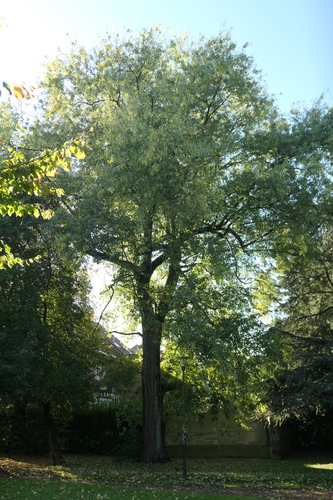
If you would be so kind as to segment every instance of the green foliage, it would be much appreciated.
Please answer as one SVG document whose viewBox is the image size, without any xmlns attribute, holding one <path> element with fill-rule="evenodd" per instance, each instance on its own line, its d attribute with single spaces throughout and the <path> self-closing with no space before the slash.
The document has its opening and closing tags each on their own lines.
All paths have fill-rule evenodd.
<svg viewBox="0 0 333 500">
<path fill-rule="evenodd" d="M 242 283 L 227 269 L 223 269 L 224 279 L 218 283 L 206 269 L 200 275 L 189 272 L 185 279 L 180 279 L 174 306 L 165 323 L 168 337 L 163 354 L 162 369 L 170 370 L 175 377 L 181 378 L 180 363 L 180 356 L 188 356 L 186 375 L 188 404 L 192 413 L 223 412 L 226 417 L 237 418 L 239 422 L 246 421 L 248 414 L 252 412 L 265 393 L 261 383 L 271 376 L 276 365 L 281 359 L 282 340 L 274 332 L 266 328 L 255 313 L 249 288 Z M 168 395 L 169 403 L 173 400 L 172 393 Z"/>
<path fill-rule="evenodd" d="M 182 410 L 182 386 L 181 382 L 182 374 L 180 364 L 180 355 L 186 353 L 188 357 L 185 370 L 185 394 L 187 411 L 189 415 L 195 415 L 199 417 L 206 413 L 213 415 L 222 413 L 227 421 L 234 422 L 235 420 L 242 425 L 246 425 L 249 414 L 253 413 L 265 394 L 261 383 L 266 378 L 264 373 L 267 363 L 260 355 L 249 357 L 226 347 L 222 349 L 219 356 L 216 354 L 209 358 L 204 359 L 196 354 L 195 350 L 190 347 L 179 352 L 178 347 L 170 345 L 163 353 L 161 368 L 162 372 L 162 386 L 166 392 L 164 404 L 166 412 L 174 413 L 181 418 Z"/>
<path fill-rule="evenodd" d="M 299 339 L 293 338 L 289 341 L 292 347 L 292 354 L 287 368 L 279 371 L 274 385 L 268 393 L 267 399 L 273 419 L 280 421 L 293 417 L 303 421 L 312 420 L 326 415 L 330 421 L 332 409 L 332 394 L 333 372 L 332 350 L 333 346 L 332 339 L 319 339 L 315 338 Z"/>
<path fill-rule="evenodd" d="M 322 162 L 327 159 L 328 119 L 319 106 L 306 114 L 296 113 L 289 121 L 279 116 L 270 99 L 265 93 L 251 61 L 244 53 L 235 50 L 235 46 L 225 34 L 212 40 L 202 40 L 198 46 L 186 39 L 163 40 L 161 33 L 149 29 L 136 39 L 131 37 L 127 40 L 109 39 L 91 54 L 76 46 L 66 59 L 57 60 L 49 67 L 45 80 L 47 99 L 45 106 L 46 119 L 56 118 L 54 129 L 61 137 L 71 126 L 76 132 L 81 123 L 92 125 L 95 131 L 91 139 L 91 151 L 87 153 L 85 164 L 67 183 L 75 207 L 77 243 L 98 259 L 105 259 L 120 267 L 119 279 L 127 286 L 136 306 L 140 296 L 135 277 L 141 272 L 142 263 L 150 256 L 154 272 L 149 280 L 149 296 L 159 309 L 176 290 L 161 284 L 172 266 L 181 268 L 185 280 L 186 270 L 202 261 L 222 273 L 228 268 L 235 272 L 234 260 L 239 258 L 239 250 L 253 246 L 259 251 L 268 251 L 273 243 L 278 251 L 305 235 L 304 208 L 312 214 L 320 198 L 325 181 Z"/>
<path fill-rule="evenodd" d="M 134 452 L 138 457 L 138 450 L 141 450 L 142 446 L 141 439 L 138 440 L 138 430 L 142 425 L 142 389 L 141 385 L 142 367 L 142 359 L 140 355 L 126 355 L 110 361 L 106 367 L 106 374 L 103 380 L 107 387 L 108 392 L 114 394 L 115 398 L 117 402 L 115 408 L 117 423 L 120 435 L 124 437 L 128 442 L 128 445 L 132 440 Z M 120 448 L 124 448 L 124 443 Z"/>
<path fill-rule="evenodd" d="M 141 381 L 142 360 L 140 355 L 123 355 L 110 361 L 105 368 L 106 372 L 105 378 L 103 380 L 106 384 L 109 392 L 113 392 L 120 401 L 124 398 L 132 399 L 140 391 Z"/>
<path fill-rule="evenodd" d="M 21 217 L 13 216 L 2 216 L 2 226 L 3 234 L 13 250 L 27 260 L 39 253 L 40 257 L 28 266 L 16 266 L 2 270 L 0 274 L 0 284 L 2 292 L 0 302 L 0 402 L 2 409 L 12 404 L 21 406 L 19 432 L 7 430 L 4 438 L 11 440 L 11 436 L 20 438 L 21 448 L 33 450 L 45 448 L 46 437 L 43 433 L 44 444 L 40 447 L 40 422 L 36 420 L 37 406 L 51 404 L 53 421 L 57 427 L 61 427 L 69 418 L 74 410 L 92 398 L 93 390 L 92 378 L 94 369 L 98 364 L 100 344 L 100 338 L 95 334 L 88 298 L 88 279 L 80 257 L 71 247 L 65 246 L 56 229 L 57 223 L 56 219 L 49 220 L 32 218 L 27 215 Z"/>
<path fill-rule="evenodd" d="M 41 427 L 37 406 L 36 404 L 30 404 L 24 405 L 17 400 L 14 404 L 0 405 L 0 449 L 2 453 L 13 454 L 11 453 L 32 454 L 40 454 L 44 455 L 48 453 L 49 449 L 48 441 L 46 440 L 44 431 Z"/>
<path fill-rule="evenodd" d="M 133 433 L 135 429 L 131 428 L 127 421 L 119 422 L 117 403 L 107 403 L 98 404 L 96 403 L 88 407 L 83 408 L 75 414 L 72 420 L 62 434 L 63 447 L 67 452 L 74 453 L 110 454 L 117 455 L 121 450 L 124 457 L 128 451 L 128 457 L 133 458 L 138 456 L 140 452 L 140 448 L 138 445 L 138 436 L 136 436 L 135 443 L 133 447 L 137 445 L 136 455 L 130 453 L 130 450 L 125 449 L 129 441 L 129 435 L 133 438 Z"/>
<path fill-rule="evenodd" d="M 171 262 L 194 265 L 203 257 L 206 263 L 212 254 L 229 263 L 231 256 L 238 257 L 239 245 L 244 249 L 252 242 L 264 245 L 267 231 L 287 240 L 292 231 L 300 231 L 301 205 L 313 208 L 313 196 L 320 196 L 318 182 L 322 188 L 321 166 L 309 149 L 303 151 L 301 146 L 305 133 L 312 141 L 317 131 L 315 119 L 321 124 L 320 112 L 309 118 L 296 114 L 292 124 L 279 117 L 256 77 L 252 62 L 245 54 L 236 51 L 228 36 L 223 35 L 213 40 L 203 40 L 199 47 L 186 40 L 161 41 L 161 34 L 152 30 L 142 33 L 138 39 L 108 40 L 91 55 L 76 47 L 66 60 L 55 61 L 49 68 L 45 82 L 47 89 L 46 118 L 57 118 L 54 132 L 64 134 L 70 124 L 65 119 L 70 115 L 75 131 L 81 121 L 94 127 L 95 132 L 91 140 L 91 150 L 87 155 L 85 165 L 73 180 L 72 195 L 76 201 L 75 212 L 86 249 L 96 257 L 114 262 L 128 273 L 137 270 L 149 250 L 160 259 L 153 259 L 157 280 L 151 286 L 152 299 L 158 301 L 163 291 L 157 284 L 160 276 L 165 275 Z"/>
<path fill-rule="evenodd" d="M 0 121 L 1 125 L 0 142 L 0 216 L 17 216 L 30 215 L 47 219 L 52 216 L 53 211 L 43 206 L 42 200 L 46 197 L 59 197 L 63 195 L 63 190 L 54 186 L 52 181 L 60 169 L 70 170 L 72 166 L 73 158 L 82 159 L 85 155 L 83 151 L 85 144 L 82 137 L 76 140 L 70 140 L 57 149 L 53 150 L 48 149 L 34 150 L 25 146 L 24 141 L 27 137 L 28 131 L 23 127 L 21 118 L 7 104 L 1 103 L 0 108 Z M 8 243 L 0 239 L 0 269 L 17 264 L 23 264 L 22 256 L 14 256 Z"/>
<path fill-rule="evenodd" d="M 288 419 L 301 421 L 304 425 L 315 426 L 316 419 L 323 428 L 323 417 L 327 416 L 327 422 L 329 422 L 332 409 L 333 365 L 332 352 L 333 347 L 332 296 L 332 232 L 329 223 L 330 201 L 323 206 L 326 211 L 328 222 L 318 226 L 317 232 L 312 235 L 312 245 L 288 259 L 280 259 L 277 277 L 275 285 L 281 288 L 286 298 L 281 309 L 283 314 L 274 326 L 275 332 L 281 335 L 286 346 L 283 363 L 276 371 L 274 383 L 270 385 L 267 395 L 268 411 L 272 418 L 281 421 Z"/>
<path fill-rule="evenodd" d="M 50 218 L 50 212 L 42 209 L 40 203 L 29 203 L 19 199 L 19 195 L 42 196 L 50 194 L 61 196 L 63 191 L 52 186 L 45 182 L 56 176 L 57 169 L 62 168 L 69 169 L 71 166 L 71 158 L 73 154 L 77 157 L 83 157 L 77 145 L 68 143 L 64 145 L 62 149 L 56 151 L 46 150 L 42 151 L 39 155 L 28 159 L 19 149 L 23 149 L 22 146 L 18 149 L 10 148 L 7 149 L 7 154 L 2 153 L 1 164 L 1 196 L 0 215 L 14 215 L 21 216 L 24 214 L 30 214 L 36 217 L 42 216 L 46 218 Z"/>
<path fill-rule="evenodd" d="M 101 404 L 95 403 L 91 405 L 81 408 L 71 415 L 58 415 L 56 422 L 59 440 L 62 449 L 67 453 L 82 453 L 112 455 L 121 458 L 137 459 L 140 455 L 142 446 L 138 425 L 133 424 L 130 414 L 128 419 L 121 411 L 118 403 Z M 44 431 L 41 427 L 37 404 L 20 405 L 16 402 L 16 404 L 0 405 L 0 453 L 46 454 L 49 450 Z"/>
</svg>

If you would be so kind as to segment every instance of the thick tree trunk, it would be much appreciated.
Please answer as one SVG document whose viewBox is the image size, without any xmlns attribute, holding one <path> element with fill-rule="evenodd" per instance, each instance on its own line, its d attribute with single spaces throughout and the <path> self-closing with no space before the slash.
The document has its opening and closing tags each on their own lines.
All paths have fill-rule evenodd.
<svg viewBox="0 0 333 500">
<path fill-rule="evenodd" d="M 145 231 L 147 251 L 145 260 L 141 267 L 142 272 L 136 275 L 137 297 L 139 301 L 142 322 L 143 348 L 142 385 L 143 393 L 143 451 L 142 458 L 145 463 L 165 462 L 168 458 L 166 451 L 165 440 L 163 406 L 163 396 L 160 369 L 160 354 L 163 324 L 168 311 L 169 303 L 177 283 L 179 272 L 180 252 L 175 252 L 174 259 L 177 255 L 176 264 L 169 264 L 168 276 L 163 291 L 159 295 L 159 300 L 156 301 L 156 296 L 150 288 L 150 282 L 154 271 L 165 261 L 162 255 L 152 261 L 152 216 L 149 216 Z"/>
<path fill-rule="evenodd" d="M 143 398 L 143 451 L 142 460 L 146 463 L 151 463 L 164 462 L 168 459 L 166 451 L 165 442 L 163 414 L 163 396 L 161 384 L 160 369 L 161 325 L 155 324 L 155 328 L 152 327 L 152 322 L 146 327 L 144 320 L 143 323 L 143 361 L 142 376 Z"/>
<path fill-rule="evenodd" d="M 46 402 L 41 402 L 38 404 L 40 420 L 45 432 L 47 438 L 49 442 L 50 451 L 52 460 L 54 465 L 60 465 L 65 463 L 58 441 L 55 430 L 52 417 L 51 410 L 51 405 L 50 401 Z"/>
</svg>

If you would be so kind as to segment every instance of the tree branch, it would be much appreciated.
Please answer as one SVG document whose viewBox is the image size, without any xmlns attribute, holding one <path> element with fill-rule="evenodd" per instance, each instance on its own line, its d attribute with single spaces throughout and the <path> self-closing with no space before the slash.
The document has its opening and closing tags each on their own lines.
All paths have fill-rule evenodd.
<svg viewBox="0 0 333 500">
<path fill-rule="evenodd" d="M 302 341 L 311 342 L 319 344 L 326 344 L 328 340 L 320 337 L 305 336 L 297 335 L 283 329 L 273 326 L 275 327 L 271 327 L 271 331 L 272 330 L 292 338 L 296 340 Z"/>
<path fill-rule="evenodd" d="M 92 102 L 84 101 L 79 101 L 72 104 L 72 106 L 82 105 L 93 106 L 101 102 L 105 102 L 107 100 L 105 99 L 100 99 Z"/>
<path fill-rule="evenodd" d="M 121 332 L 114 330 L 110 331 L 109 333 L 113 334 L 126 335 L 124 336 L 139 335 L 137 336 L 143 337 L 142 333 L 140 332 Z"/>
</svg>

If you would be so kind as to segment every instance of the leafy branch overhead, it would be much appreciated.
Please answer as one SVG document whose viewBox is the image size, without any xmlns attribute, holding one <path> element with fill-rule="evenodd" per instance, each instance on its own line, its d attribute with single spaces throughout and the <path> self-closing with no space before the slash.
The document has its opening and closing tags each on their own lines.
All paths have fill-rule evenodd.
<svg viewBox="0 0 333 500">
<path fill-rule="evenodd" d="M 85 156 L 85 141 L 83 136 L 75 140 L 66 142 L 61 148 L 53 150 L 43 150 L 37 155 L 29 158 L 18 148 L 6 148 L 0 149 L 0 215 L 15 216 L 31 215 L 37 217 L 50 218 L 53 213 L 51 209 L 43 207 L 40 199 L 49 196 L 61 197 L 64 193 L 62 189 L 52 185 L 52 179 L 56 177 L 58 169 L 70 170 L 74 158 L 82 160 Z M 10 248 L 4 241 L 0 240 L 0 269 L 23 262 L 19 256 L 14 256 Z"/>
<path fill-rule="evenodd" d="M 57 175 L 57 170 L 60 169 L 70 170 L 73 158 L 83 159 L 85 155 L 84 151 L 85 143 L 83 137 L 66 143 L 59 150 L 44 150 L 40 154 L 29 159 L 18 149 L 10 148 L 0 150 L 1 155 L 0 164 L 0 194 L 1 198 L 0 211 L 0 215 L 10 215 L 14 214 L 20 216 L 27 214 L 31 214 L 38 218 L 41 214 L 44 217 L 49 217 L 52 213 L 47 210 L 43 210 L 38 202 L 31 202 L 21 196 L 24 195 L 38 197 L 52 194 L 58 196 L 63 195 L 63 190 L 52 186 L 48 181 Z"/>
</svg>

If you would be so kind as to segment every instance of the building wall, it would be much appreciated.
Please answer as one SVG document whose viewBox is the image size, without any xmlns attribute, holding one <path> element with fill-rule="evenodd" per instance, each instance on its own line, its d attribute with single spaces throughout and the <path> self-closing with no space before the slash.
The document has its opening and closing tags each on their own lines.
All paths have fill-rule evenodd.
<svg viewBox="0 0 333 500">
<path fill-rule="evenodd" d="M 222 415 L 211 415 L 207 414 L 199 419 L 192 418 L 187 424 L 186 433 L 187 437 L 186 446 L 188 456 L 201 456 L 212 457 L 217 456 L 252 457 L 271 457 L 273 456 L 268 434 L 264 426 L 258 423 L 253 422 L 249 422 L 247 430 L 234 422 L 227 422 Z M 170 456 L 180 456 L 182 452 L 182 421 L 174 415 L 167 415 L 165 431 L 167 448 Z"/>
</svg>

